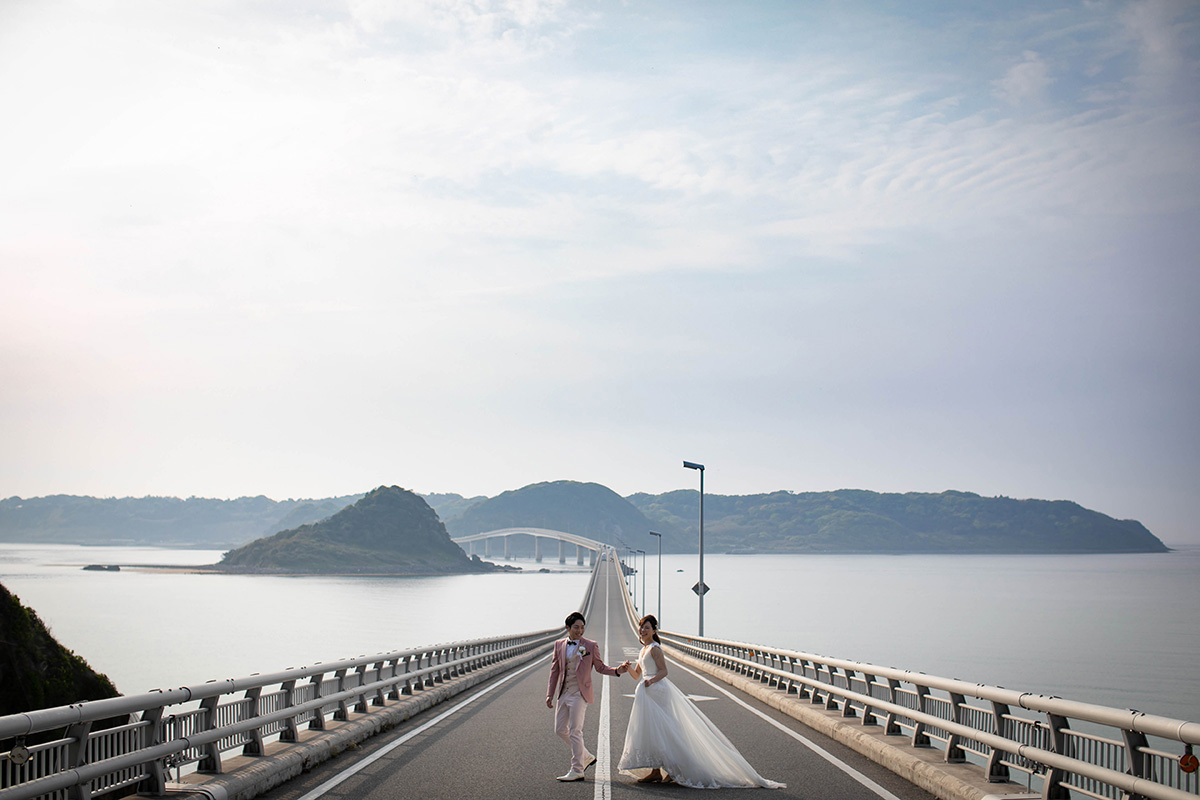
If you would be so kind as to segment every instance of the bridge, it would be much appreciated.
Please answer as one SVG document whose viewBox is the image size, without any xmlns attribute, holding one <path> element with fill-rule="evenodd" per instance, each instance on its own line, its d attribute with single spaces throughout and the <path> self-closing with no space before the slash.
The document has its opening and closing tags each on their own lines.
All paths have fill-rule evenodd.
<svg viewBox="0 0 1200 800">
<path fill-rule="evenodd" d="M 583 566 L 584 551 L 590 552 L 589 565 L 594 567 L 598 556 L 608 545 L 589 538 L 557 530 L 526 527 L 514 527 L 451 538 L 472 556 L 476 554 L 476 545 L 482 541 L 484 548 L 483 557 L 492 557 L 491 544 L 495 539 L 502 539 L 504 543 L 504 559 L 512 559 L 511 538 L 517 536 L 529 536 L 533 538 L 535 549 L 535 561 L 541 563 L 543 559 L 543 541 L 558 541 L 558 563 L 566 564 L 566 545 L 574 544 L 576 548 L 576 565 Z"/>
<path fill-rule="evenodd" d="M 554 779 L 567 768 L 567 748 L 552 732 L 553 713 L 543 705 L 550 646 L 564 631 L 555 629 L 409 649 L 280 672 L 0 717 L 0 800 L 133 795 L 279 800 L 514 797 L 637 798 L 677 796 L 681 787 L 638 785 L 616 771 L 632 700 L 631 678 L 599 678 L 585 727 L 585 741 L 598 757 L 585 782 L 562 784 Z M 1200 742 L 1200 724 L 774 648 L 662 632 L 672 681 L 695 700 L 763 776 L 788 783 L 771 797 L 864 800 L 996 800 L 1012 798 L 1141 798 L 1193 800 L 1200 796 L 1191 749 Z M 608 664 L 636 655 L 633 600 L 611 547 L 602 550 L 579 606 Z M 704 797 L 747 797 L 742 790 L 713 790 Z"/>
</svg>

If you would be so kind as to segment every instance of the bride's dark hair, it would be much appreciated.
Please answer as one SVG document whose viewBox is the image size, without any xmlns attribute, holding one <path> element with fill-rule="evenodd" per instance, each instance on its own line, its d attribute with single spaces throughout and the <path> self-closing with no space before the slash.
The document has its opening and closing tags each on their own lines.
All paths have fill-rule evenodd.
<svg viewBox="0 0 1200 800">
<path fill-rule="evenodd" d="M 646 615 L 638 621 L 638 628 L 640 629 L 642 625 L 648 622 L 651 626 L 653 631 L 653 640 L 657 643 L 661 643 L 657 632 L 659 628 L 659 624 L 657 618 L 653 615 Z"/>
</svg>

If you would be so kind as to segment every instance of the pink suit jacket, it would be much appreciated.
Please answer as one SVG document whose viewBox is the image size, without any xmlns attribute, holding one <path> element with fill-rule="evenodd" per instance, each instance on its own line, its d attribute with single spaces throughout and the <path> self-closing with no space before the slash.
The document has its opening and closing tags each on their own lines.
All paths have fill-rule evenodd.
<svg viewBox="0 0 1200 800">
<path fill-rule="evenodd" d="M 580 642 L 585 651 L 578 666 L 576 676 L 581 696 L 589 704 L 593 702 L 592 669 L 603 674 L 617 677 L 616 671 L 603 662 L 597 643 L 592 640 L 581 637 Z M 567 638 L 555 641 L 547 692 L 548 699 L 557 699 L 565 674 L 566 648 Z"/>
</svg>

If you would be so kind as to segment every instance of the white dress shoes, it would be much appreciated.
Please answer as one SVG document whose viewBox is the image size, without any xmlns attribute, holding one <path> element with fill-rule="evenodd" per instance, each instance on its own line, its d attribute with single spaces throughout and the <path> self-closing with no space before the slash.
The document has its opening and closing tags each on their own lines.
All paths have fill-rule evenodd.
<svg viewBox="0 0 1200 800">
<path fill-rule="evenodd" d="M 583 780 L 585 777 L 584 773 L 576 770 L 570 770 L 567 774 L 557 777 L 557 780 L 566 782 Z"/>
</svg>

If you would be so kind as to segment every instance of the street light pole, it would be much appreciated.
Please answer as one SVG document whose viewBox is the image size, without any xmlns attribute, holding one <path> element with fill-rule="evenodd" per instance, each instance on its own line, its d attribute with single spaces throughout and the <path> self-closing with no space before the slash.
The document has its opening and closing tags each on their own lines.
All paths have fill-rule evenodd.
<svg viewBox="0 0 1200 800">
<path fill-rule="evenodd" d="M 648 534 L 657 537 L 658 545 L 658 572 L 657 587 L 658 591 L 657 616 L 661 627 L 661 550 L 662 534 L 651 530 Z"/>
<path fill-rule="evenodd" d="M 704 474 L 705 466 L 697 463 L 683 461 L 683 467 L 698 470 L 700 474 L 699 531 L 699 580 L 697 585 L 694 589 L 699 597 L 699 613 L 698 636 L 704 636 L 704 595 L 708 589 L 704 582 L 704 531 L 703 526 Z"/>
<path fill-rule="evenodd" d="M 637 579 L 636 554 L 633 548 L 626 546 L 626 549 L 629 555 L 630 567 L 632 571 L 632 584 L 627 584 L 631 599 L 636 607 L 636 587 Z"/>
<path fill-rule="evenodd" d="M 644 617 L 645 614 L 645 600 L 646 580 L 644 574 L 642 577 L 642 602 L 640 612 Z M 645 563 L 646 551 L 639 549 L 635 551 L 642 555 L 642 572 L 645 572 Z"/>
</svg>

